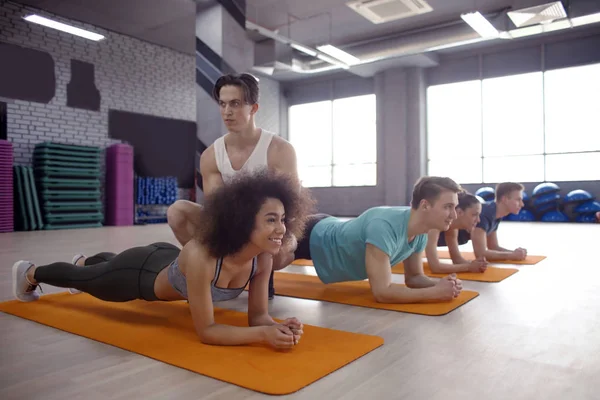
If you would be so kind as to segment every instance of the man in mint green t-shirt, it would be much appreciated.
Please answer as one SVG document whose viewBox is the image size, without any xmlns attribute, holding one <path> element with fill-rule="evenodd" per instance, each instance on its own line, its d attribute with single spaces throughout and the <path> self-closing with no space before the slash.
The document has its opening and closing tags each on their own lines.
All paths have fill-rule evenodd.
<svg viewBox="0 0 600 400">
<path fill-rule="evenodd" d="M 462 283 L 453 273 L 438 282 L 425 276 L 423 272 L 422 255 L 427 243 L 427 232 L 432 229 L 447 230 L 456 215 L 455 207 L 458 203 L 457 193 L 462 190 L 459 185 L 449 178 L 433 177 L 423 177 L 414 185 L 411 207 L 376 207 L 369 209 L 356 218 L 348 220 L 342 220 L 326 214 L 312 215 L 307 225 L 303 239 L 299 241 L 294 259 L 311 259 L 320 280 L 325 283 L 330 283 L 368 279 L 374 296 L 379 303 L 412 303 L 430 300 L 450 300 L 459 295 L 462 289 Z M 404 263 L 406 288 L 400 285 L 392 285 L 391 267 L 400 262 Z"/>
</svg>

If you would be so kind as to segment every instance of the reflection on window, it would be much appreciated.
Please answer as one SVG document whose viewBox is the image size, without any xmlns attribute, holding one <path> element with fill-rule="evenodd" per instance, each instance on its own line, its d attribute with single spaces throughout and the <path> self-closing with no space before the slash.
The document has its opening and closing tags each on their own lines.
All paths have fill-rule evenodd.
<svg viewBox="0 0 600 400">
<path fill-rule="evenodd" d="M 597 98 L 600 91 L 600 64 L 578 67 L 442 85 L 430 86 L 427 91 L 427 124 L 428 174 L 448 176 L 461 183 L 495 183 L 505 181 L 531 182 L 593 180 L 600 179 L 600 113 L 598 109 Z"/>
<path fill-rule="evenodd" d="M 355 186 L 370 186 L 376 184 L 376 143 L 376 95 L 366 95 L 347 98 L 290 106 L 289 111 L 289 138 L 297 153 L 299 174 L 304 187 Z"/>
</svg>

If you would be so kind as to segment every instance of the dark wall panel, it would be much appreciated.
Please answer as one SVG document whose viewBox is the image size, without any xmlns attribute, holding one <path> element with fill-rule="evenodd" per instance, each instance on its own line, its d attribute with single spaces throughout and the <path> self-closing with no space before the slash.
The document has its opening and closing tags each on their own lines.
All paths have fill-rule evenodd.
<svg viewBox="0 0 600 400">
<path fill-rule="evenodd" d="M 491 78 L 500 77 L 508 75 L 515 75 L 533 72 L 538 72 L 542 70 L 542 46 L 532 46 L 523 48 L 500 52 L 482 55 L 482 78 L 486 79 Z"/>
<path fill-rule="evenodd" d="M 55 65 L 52 56 L 48 53 L 15 45 L 0 42 L 0 97 L 43 103 L 49 103 L 55 95 L 56 86 Z"/>
<path fill-rule="evenodd" d="M 0 140 L 7 140 L 7 104 L 3 102 L 0 102 Z"/>
<path fill-rule="evenodd" d="M 95 72 L 94 65 L 79 60 L 71 59 L 71 79 L 67 86 L 67 105 L 70 107 L 85 109 L 93 111 L 100 111 L 101 96 L 95 84 Z"/>
<path fill-rule="evenodd" d="M 194 187 L 195 158 L 197 143 L 195 122 L 164 118 L 115 110 L 109 110 L 109 137 L 125 141 L 134 146 L 134 169 L 136 174 L 149 177 L 174 176 L 178 177 L 178 185 L 182 188 L 190 188 Z"/>
</svg>

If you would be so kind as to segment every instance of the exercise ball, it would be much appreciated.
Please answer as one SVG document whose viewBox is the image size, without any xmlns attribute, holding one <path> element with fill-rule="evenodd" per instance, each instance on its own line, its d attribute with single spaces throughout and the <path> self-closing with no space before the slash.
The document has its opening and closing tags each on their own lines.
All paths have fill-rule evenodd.
<svg viewBox="0 0 600 400">
<path fill-rule="evenodd" d="M 485 201 L 481 196 L 475 195 L 475 196 L 482 205 L 483 203 L 484 205 Z"/>
<path fill-rule="evenodd" d="M 594 223 L 596 222 L 596 218 L 595 213 L 583 213 L 585 214 L 581 214 L 576 217 L 576 222 L 589 223 Z"/>
<path fill-rule="evenodd" d="M 534 198 L 542 195 L 552 193 L 556 193 L 560 191 L 560 190 L 559 186 L 554 183 L 550 182 L 539 183 L 533 190 L 532 195 Z"/>
<path fill-rule="evenodd" d="M 564 196 L 563 201 L 564 204 L 575 203 L 585 202 L 587 201 L 594 200 L 594 196 L 593 196 L 587 191 L 579 189 L 575 190 L 573 190 Z"/>
<path fill-rule="evenodd" d="M 509 214 L 504 218 L 509 221 L 534 221 L 535 219 L 534 214 L 530 211 L 522 208 L 518 214 Z"/>
<path fill-rule="evenodd" d="M 538 196 L 533 199 L 533 206 L 539 211 L 540 207 L 548 204 L 554 204 L 558 205 L 558 202 L 560 198 L 559 194 L 555 192 L 549 192 L 551 193 L 542 194 Z"/>
<path fill-rule="evenodd" d="M 529 196 L 526 191 L 523 191 L 522 194 L 523 198 L 522 196 L 523 202 L 526 202 L 530 200 Z"/>
<path fill-rule="evenodd" d="M 476 191 L 475 195 L 479 196 L 485 200 L 486 201 L 493 201 L 495 198 L 495 192 L 494 188 L 490 187 L 482 187 Z"/>
<path fill-rule="evenodd" d="M 575 212 L 579 214 L 585 214 L 590 213 L 595 214 L 595 213 L 600 211 L 600 202 L 596 201 L 588 201 L 586 202 L 581 204 L 575 208 Z"/>
<path fill-rule="evenodd" d="M 569 222 L 569 220 L 568 216 L 561 212 L 557 210 L 553 210 L 546 213 L 542 216 L 541 221 L 546 222 Z"/>
</svg>

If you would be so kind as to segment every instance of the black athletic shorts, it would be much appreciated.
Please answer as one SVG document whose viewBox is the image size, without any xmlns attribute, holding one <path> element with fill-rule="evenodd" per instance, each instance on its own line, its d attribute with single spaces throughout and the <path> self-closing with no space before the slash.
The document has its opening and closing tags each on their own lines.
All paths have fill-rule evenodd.
<svg viewBox="0 0 600 400">
<path fill-rule="evenodd" d="M 310 253 L 310 236 L 313 229 L 316 224 L 322 220 L 331 216 L 331 215 L 320 213 L 309 216 L 304 232 L 302 239 L 298 243 L 297 248 L 295 252 L 295 259 L 312 259 Z"/>
</svg>

